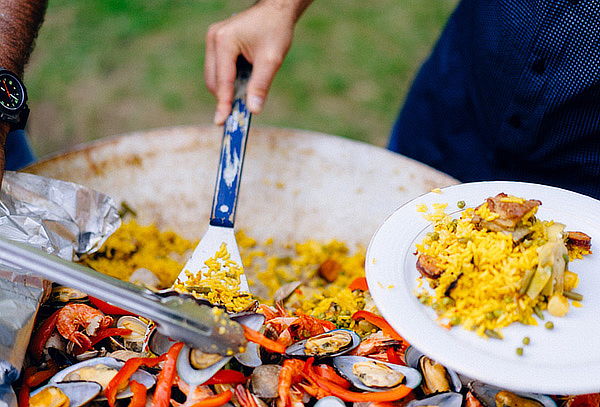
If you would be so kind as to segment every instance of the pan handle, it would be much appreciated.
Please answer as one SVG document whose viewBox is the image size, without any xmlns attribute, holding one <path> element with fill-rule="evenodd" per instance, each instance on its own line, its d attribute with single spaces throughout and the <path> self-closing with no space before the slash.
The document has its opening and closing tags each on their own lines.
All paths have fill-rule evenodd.
<svg viewBox="0 0 600 407">
<path fill-rule="evenodd" d="M 230 114 L 225 123 L 221 147 L 220 159 L 211 212 L 210 225 L 233 228 L 237 203 L 237 196 L 240 184 L 246 145 L 246 141 L 250 125 L 251 115 L 246 106 L 246 88 L 253 66 L 240 55 L 237 61 L 237 75 L 235 83 L 235 97 Z"/>
</svg>

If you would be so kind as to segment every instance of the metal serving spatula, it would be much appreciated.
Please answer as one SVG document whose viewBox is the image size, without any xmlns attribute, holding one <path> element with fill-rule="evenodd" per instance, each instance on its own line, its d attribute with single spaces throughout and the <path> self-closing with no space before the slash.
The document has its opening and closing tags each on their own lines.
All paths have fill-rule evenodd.
<svg viewBox="0 0 600 407">
<path fill-rule="evenodd" d="M 237 62 L 237 75 L 235 83 L 235 97 L 232 107 L 232 111 L 225 123 L 222 141 L 220 159 L 215 188 L 209 225 L 205 234 L 184 267 L 177 280 L 182 283 L 188 279 L 187 271 L 196 274 L 201 270 L 207 260 L 215 256 L 224 242 L 231 260 L 243 267 L 234 232 L 235 214 L 246 145 L 246 141 L 250 125 L 251 115 L 246 106 L 246 88 L 251 72 L 252 66 L 240 55 Z M 242 273 L 240 277 L 240 291 L 249 291 L 246 276 Z"/>
</svg>

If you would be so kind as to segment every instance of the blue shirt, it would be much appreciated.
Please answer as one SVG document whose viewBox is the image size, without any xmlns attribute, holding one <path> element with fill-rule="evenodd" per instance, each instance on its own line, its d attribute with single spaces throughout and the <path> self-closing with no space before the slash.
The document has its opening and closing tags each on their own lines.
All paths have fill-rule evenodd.
<svg viewBox="0 0 600 407">
<path fill-rule="evenodd" d="M 15 171 L 35 162 L 35 157 L 29 144 L 24 130 L 13 130 L 7 135 L 5 147 L 5 169 Z"/>
<path fill-rule="evenodd" d="M 497 180 L 518 180 L 558 186 L 600 198 L 600 0 L 463 0 L 450 18 L 437 44 L 417 75 L 392 131 L 389 148 L 416 159 L 464 181 Z"/>
</svg>

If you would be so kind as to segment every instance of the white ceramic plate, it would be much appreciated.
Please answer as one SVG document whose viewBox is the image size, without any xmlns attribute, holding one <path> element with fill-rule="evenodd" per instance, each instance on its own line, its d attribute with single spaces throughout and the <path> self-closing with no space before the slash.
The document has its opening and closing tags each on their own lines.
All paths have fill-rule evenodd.
<svg viewBox="0 0 600 407">
<path fill-rule="evenodd" d="M 600 239 L 600 201 L 562 189 L 534 184 L 501 181 L 460 184 L 443 189 L 441 193 L 428 193 L 409 202 L 398 209 L 384 222 L 372 239 L 367 252 L 366 269 L 368 284 L 378 309 L 394 328 L 414 346 L 437 361 L 469 377 L 516 391 L 527 391 L 551 394 L 580 394 L 600 391 L 600 258 L 596 253 L 569 264 L 570 269 L 579 274 L 580 284 L 576 291 L 584 295 L 583 308 L 571 307 L 569 313 L 563 318 L 550 317 L 546 312 L 546 320 L 552 320 L 555 328 L 547 331 L 542 324 L 535 326 L 514 324 L 503 330 L 505 340 L 485 339 L 461 328 L 446 329 L 437 324 L 433 310 L 419 303 L 414 294 L 419 273 L 416 269 L 415 245 L 433 228 L 416 209 L 418 204 L 426 204 L 430 210 L 433 203 L 448 203 L 447 213 L 458 213 L 457 202 L 463 200 L 468 207 L 476 207 L 486 199 L 501 192 L 530 199 L 542 200 L 537 216 L 541 219 L 558 221 L 567 225 L 566 230 L 585 232 L 592 237 L 592 251 Z M 523 346 L 521 341 L 524 336 L 531 337 L 531 345 Z M 518 356 L 515 348 L 524 346 L 524 356 Z"/>
</svg>

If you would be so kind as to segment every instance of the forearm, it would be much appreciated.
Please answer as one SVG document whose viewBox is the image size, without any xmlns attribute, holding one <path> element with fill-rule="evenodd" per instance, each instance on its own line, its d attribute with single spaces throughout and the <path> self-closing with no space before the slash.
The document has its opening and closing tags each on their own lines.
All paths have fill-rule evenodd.
<svg viewBox="0 0 600 407">
<path fill-rule="evenodd" d="M 35 38 L 43 19 L 47 4 L 47 0 L 0 0 L 0 66 L 11 70 L 22 78 L 24 67 L 28 60 L 32 50 Z"/>
</svg>

